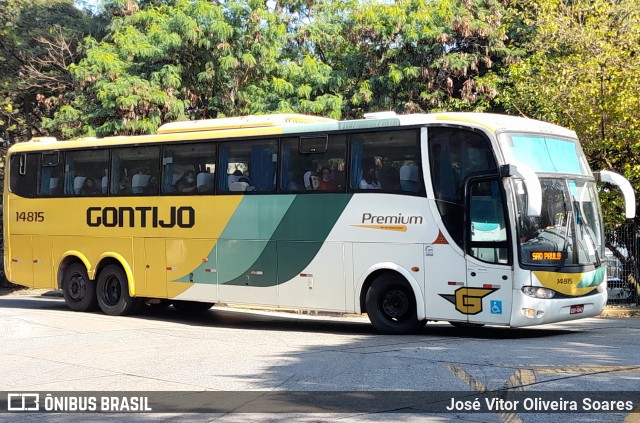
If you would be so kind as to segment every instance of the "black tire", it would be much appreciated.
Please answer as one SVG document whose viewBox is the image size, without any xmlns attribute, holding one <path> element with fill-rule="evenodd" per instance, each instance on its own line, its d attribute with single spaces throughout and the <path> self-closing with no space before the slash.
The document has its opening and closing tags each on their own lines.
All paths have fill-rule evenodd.
<svg viewBox="0 0 640 423">
<path fill-rule="evenodd" d="M 132 298 L 129 294 L 128 281 L 126 275 L 120 266 L 114 265 L 107 265 L 100 273 L 97 282 L 96 290 L 98 303 L 102 311 L 107 315 L 122 316 L 131 314 L 136 312 L 145 303 L 139 298 Z"/>
<path fill-rule="evenodd" d="M 409 284 L 402 277 L 389 274 L 385 274 L 374 280 L 367 292 L 365 301 L 366 311 L 371 322 L 378 331 L 385 334 L 406 334 L 414 332 L 425 326 L 426 321 L 420 321 L 417 317 L 415 296 Z"/>
<path fill-rule="evenodd" d="M 453 321 L 449 321 L 450 324 L 455 327 L 459 328 L 468 329 L 475 328 L 479 328 L 485 326 L 484 324 L 474 323 L 465 322 Z"/>
<path fill-rule="evenodd" d="M 62 289 L 65 302 L 71 310 L 83 312 L 96 310 L 98 306 L 96 295 L 96 284 L 89 280 L 85 266 L 79 263 L 73 263 L 65 271 L 62 282 Z"/>
<path fill-rule="evenodd" d="M 210 309 L 215 303 L 201 302 L 194 301 L 174 300 L 172 306 L 181 312 L 186 313 L 199 313 L 204 312 Z"/>
</svg>

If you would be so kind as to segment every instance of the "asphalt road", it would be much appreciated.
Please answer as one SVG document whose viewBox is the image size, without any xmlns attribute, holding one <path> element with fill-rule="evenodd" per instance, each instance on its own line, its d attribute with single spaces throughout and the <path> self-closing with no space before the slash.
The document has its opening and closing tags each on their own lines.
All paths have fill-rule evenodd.
<svg viewBox="0 0 640 423">
<path fill-rule="evenodd" d="M 0 391 L 21 392 L 94 391 L 297 391 L 467 391 L 472 399 L 477 392 L 507 388 L 519 391 L 584 392 L 640 390 L 640 318 L 591 319 L 524 329 L 488 328 L 460 330 L 442 322 L 429 323 L 420 334 L 409 336 L 385 336 L 377 334 L 365 317 L 315 317 L 285 313 L 219 308 L 197 315 L 184 315 L 171 308 L 160 310 L 149 309 L 135 317 L 112 317 L 98 313 L 76 313 L 68 310 L 60 298 L 24 296 L 0 296 Z M 604 414 L 507 413 L 500 412 L 476 414 L 460 411 L 438 414 L 407 413 L 405 409 L 389 413 L 355 411 L 338 414 L 205 414 L 201 413 L 143 414 L 1 414 L 0 421 L 137 421 L 357 421 L 437 421 L 510 422 L 601 421 L 624 422 L 639 421 L 640 414 L 626 411 Z"/>
</svg>

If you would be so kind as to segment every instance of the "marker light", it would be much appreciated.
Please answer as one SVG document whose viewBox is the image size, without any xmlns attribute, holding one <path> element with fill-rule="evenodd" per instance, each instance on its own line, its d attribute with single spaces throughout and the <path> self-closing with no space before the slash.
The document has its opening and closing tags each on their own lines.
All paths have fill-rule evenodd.
<svg viewBox="0 0 640 423">
<path fill-rule="evenodd" d="M 536 298 L 547 299 L 553 298 L 555 294 L 555 291 L 546 288 L 538 287 L 527 286 L 522 288 L 523 293 L 528 296 Z"/>
<path fill-rule="evenodd" d="M 544 314 L 544 312 L 545 311 L 526 308 L 521 308 L 521 312 L 525 317 L 532 318 L 542 318 Z"/>
</svg>

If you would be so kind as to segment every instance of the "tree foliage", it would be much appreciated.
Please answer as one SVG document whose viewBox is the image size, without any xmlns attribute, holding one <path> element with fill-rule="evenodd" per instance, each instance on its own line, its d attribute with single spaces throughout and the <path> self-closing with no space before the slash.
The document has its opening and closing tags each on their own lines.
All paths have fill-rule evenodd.
<svg viewBox="0 0 640 423">
<path fill-rule="evenodd" d="M 529 32 L 522 40 L 528 51 L 526 58 L 510 67 L 508 77 L 512 85 L 506 90 L 502 101 L 511 111 L 557 123 L 576 130 L 593 170 L 608 169 L 624 174 L 636 188 L 640 186 L 640 92 L 640 74 L 636 71 L 640 66 L 640 0 L 521 0 L 517 3 L 522 20 Z M 607 222 L 614 224 L 623 217 L 621 197 L 606 189 L 602 191 Z"/>
<path fill-rule="evenodd" d="M 10 143 L 43 134 L 42 119 L 53 114 L 65 102 L 64 95 L 73 85 L 68 69 L 78 58 L 77 47 L 79 40 L 93 31 L 99 31 L 98 19 L 75 7 L 72 0 L 0 0 L 0 82 L 0 136 Z"/>
<path fill-rule="evenodd" d="M 414 0 L 392 2 L 342 1 L 305 3 L 305 8 L 293 1 L 294 12 L 288 15 L 299 18 L 292 39 L 299 54 L 306 53 L 331 66 L 339 84 L 338 88 L 344 99 L 343 113 L 347 117 L 357 117 L 367 110 L 395 110 L 401 112 L 422 112 L 436 110 L 490 110 L 497 94 L 500 81 L 497 70 L 516 59 L 520 51 L 510 48 L 505 18 L 506 10 L 501 1 L 493 0 L 436 1 Z"/>
<path fill-rule="evenodd" d="M 59 128 L 65 136 L 149 133 L 163 122 L 191 118 L 204 118 L 276 111 L 297 111 L 338 116 L 341 106 L 340 100 L 326 91 L 331 69 L 309 57 L 295 63 L 283 55 L 286 38 L 285 27 L 262 1 L 230 1 L 219 4 L 203 0 L 177 0 L 164 2 L 134 3 L 112 3 L 110 9 L 114 15 L 105 38 L 99 41 L 89 37 L 85 42 L 85 58 L 69 68 L 77 84 L 71 104 L 57 113 L 54 119 L 46 121 L 46 126 L 52 130 Z"/>
<path fill-rule="evenodd" d="M 358 116 L 370 110 L 426 111 L 436 109 L 463 109 L 488 110 L 497 94 L 500 80 L 495 69 L 509 63 L 517 53 L 509 48 L 503 18 L 506 8 L 497 0 L 415 0 L 384 3 L 374 0 L 290 1 L 266 2 L 254 0 L 234 0 L 223 2 L 176 0 L 140 2 L 117 0 L 106 4 L 112 16 L 105 39 L 85 39 L 85 58 L 69 67 L 76 85 L 70 94 L 70 104 L 61 107 L 53 119 L 45 119 L 46 127 L 66 138 L 82 135 L 131 134 L 151 132 L 163 121 L 274 112 L 301 112 L 339 117 Z"/>
</svg>

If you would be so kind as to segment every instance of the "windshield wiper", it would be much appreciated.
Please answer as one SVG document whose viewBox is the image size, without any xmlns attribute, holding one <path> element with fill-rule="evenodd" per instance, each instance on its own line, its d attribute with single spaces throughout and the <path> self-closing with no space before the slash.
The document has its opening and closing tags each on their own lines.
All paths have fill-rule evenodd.
<svg viewBox="0 0 640 423">
<path fill-rule="evenodd" d="M 597 247 L 593 239 L 587 230 L 586 226 L 581 219 L 580 219 L 578 223 L 582 236 L 583 239 L 588 239 L 593 249 L 595 258 L 595 262 L 594 264 L 596 268 L 600 267 L 601 265 L 601 260 L 600 260 Z M 587 251 L 588 253 L 588 248 Z"/>
</svg>

